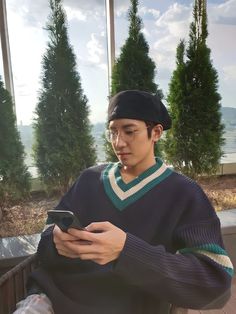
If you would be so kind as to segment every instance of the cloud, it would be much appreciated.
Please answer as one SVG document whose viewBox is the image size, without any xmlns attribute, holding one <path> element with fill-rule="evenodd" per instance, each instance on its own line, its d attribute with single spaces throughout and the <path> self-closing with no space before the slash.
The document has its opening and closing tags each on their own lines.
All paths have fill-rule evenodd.
<svg viewBox="0 0 236 314">
<path fill-rule="evenodd" d="M 92 64 L 97 65 L 101 64 L 105 53 L 104 49 L 102 45 L 99 40 L 98 36 L 95 35 L 97 34 L 92 33 L 91 36 L 91 38 L 86 45 L 88 50 L 88 59 Z"/>
<path fill-rule="evenodd" d="M 99 68 L 106 72 L 108 72 L 108 67 L 107 63 L 102 63 L 98 65 Z"/>
<path fill-rule="evenodd" d="M 71 7 L 74 8 L 80 9 L 82 11 L 93 11 L 95 8 L 99 10 L 100 11 L 104 9 L 104 1 L 98 0 L 79 0 L 64 0 L 62 3 Z"/>
<path fill-rule="evenodd" d="M 64 10 L 65 9 L 68 21 L 70 21 L 74 19 L 76 19 L 76 20 L 85 22 L 87 19 L 87 15 L 85 14 L 80 10 L 76 9 L 72 9 L 72 8 L 68 6 L 64 6 Z"/>
<path fill-rule="evenodd" d="M 14 0 L 10 0 L 6 1 L 7 6 L 7 10 L 15 13 L 19 16 L 23 18 L 22 19 L 26 25 L 28 25 L 32 27 L 41 27 L 45 26 L 45 24 L 47 17 L 49 13 L 49 4 L 48 0 L 33 1 L 29 0 L 18 0 L 16 6 L 16 1 Z"/>
<path fill-rule="evenodd" d="M 115 15 L 118 17 L 123 17 L 127 19 L 130 6 L 131 5 L 129 1 L 125 0 L 118 0 L 120 1 L 115 1 L 114 6 Z M 142 18 L 145 17 L 145 19 L 157 19 L 160 15 L 160 11 L 152 8 L 149 8 L 145 6 L 139 6 L 138 9 L 138 13 Z"/>
<path fill-rule="evenodd" d="M 18 0 L 16 5 L 16 0 L 8 0 L 7 5 L 10 9 L 12 11 L 20 15 L 24 21 L 25 24 L 32 27 L 45 27 L 46 22 L 50 13 L 49 0 L 41 0 L 37 1 L 27 0 Z M 67 14 L 68 20 L 75 19 L 81 21 L 85 21 L 90 15 L 97 18 L 105 15 L 105 9 L 104 2 L 99 0 L 65 0 L 61 2 Z"/>
<path fill-rule="evenodd" d="M 236 81 L 236 65 L 230 65 L 228 66 L 224 66 L 223 68 L 224 80 L 227 81 L 234 81 L 232 80 Z"/>
<path fill-rule="evenodd" d="M 174 3 L 155 21 L 156 31 L 155 37 L 159 38 L 152 43 L 151 50 L 151 54 L 154 59 L 156 63 L 158 68 L 160 68 L 160 73 L 166 78 L 174 68 L 175 64 L 175 60 L 176 48 L 181 38 L 187 38 L 189 30 L 189 25 L 191 21 L 192 13 L 192 6 L 185 6 L 177 3 Z"/>
<path fill-rule="evenodd" d="M 12 66 L 14 85 L 16 109 L 18 121 L 23 121 L 27 124 L 31 122 L 33 110 L 37 101 L 37 91 L 40 89 L 39 80 L 41 69 L 41 60 L 45 49 L 46 43 L 45 33 L 41 27 L 29 26 L 22 17 L 16 10 L 12 10 L 8 9 L 8 26 L 11 54 Z"/>
<path fill-rule="evenodd" d="M 236 25 L 236 0 L 229 0 L 225 2 L 218 5 L 213 4 L 209 4 L 208 7 L 208 11 L 209 21 L 212 23 L 221 24 Z"/>
<path fill-rule="evenodd" d="M 147 28 L 144 27 L 142 30 L 142 34 L 143 33 L 145 37 L 150 37 L 151 35 L 149 31 L 148 32 Z"/>
<path fill-rule="evenodd" d="M 130 7 L 130 3 L 131 4 L 129 0 L 120 0 L 118 1 L 114 1 L 114 10 L 115 16 L 121 18 L 121 17 L 127 19 L 128 15 L 128 11 Z"/>
<path fill-rule="evenodd" d="M 175 3 L 169 7 L 167 11 L 158 18 L 155 24 L 159 30 L 162 34 L 168 34 L 174 37 L 179 37 L 177 38 L 184 37 L 186 34 L 186 27 L 188 30 L 188 27 L 192 17 L 192 7 L 190 6 L 186 6 L 176 3 Z"/>
<path fill-rule="evenodd" d="M 144 6 L 143 6 L 139 9 L 139 13 L 142 17 L 149 18 L 154 18 L 156 19 L 160 17 L 160 11 L 155 9 L 148 8 Z"/>
</svg>

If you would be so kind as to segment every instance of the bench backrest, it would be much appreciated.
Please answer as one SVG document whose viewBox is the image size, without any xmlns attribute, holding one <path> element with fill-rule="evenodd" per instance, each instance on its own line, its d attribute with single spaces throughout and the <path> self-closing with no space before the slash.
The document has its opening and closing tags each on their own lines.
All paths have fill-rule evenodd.
<svg viewBox="0 0 236 314">
<path fill-rule="evenodd" d="M 0 314 L 11 314 L 15 309 L 17 301 L 18 302 L 26 296 L 26 282 L 29 275 L 33 269 L 37 267 L 38 263 L 36 257 L 36 255 L 32 255 L 16 266 L 3 275 L 0 279 Z"/>
</svg>

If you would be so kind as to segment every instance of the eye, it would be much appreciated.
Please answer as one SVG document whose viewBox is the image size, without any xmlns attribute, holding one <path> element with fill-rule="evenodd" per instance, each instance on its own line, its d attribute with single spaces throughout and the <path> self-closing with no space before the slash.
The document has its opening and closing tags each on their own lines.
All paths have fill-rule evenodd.
<svg viewBox="0 0 236 314">
<path fill-rule="evenodd" d="M 137 131 L 135 130 L 126 130 L 123 132 L 127 135 L 132 135 Z"/>
</svg>

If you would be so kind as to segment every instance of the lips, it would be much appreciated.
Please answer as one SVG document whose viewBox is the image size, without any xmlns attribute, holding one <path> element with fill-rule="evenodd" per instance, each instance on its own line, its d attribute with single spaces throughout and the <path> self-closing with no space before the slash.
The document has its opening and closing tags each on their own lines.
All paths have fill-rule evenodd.
<svg viewBox="0 0 236 314">
<path fill-rule="evenodd" d="M 117 152 L 117 156 L 122 157 L 124 157 L 129 155 L 132 153 L 123 153 Z"/>
</svg>

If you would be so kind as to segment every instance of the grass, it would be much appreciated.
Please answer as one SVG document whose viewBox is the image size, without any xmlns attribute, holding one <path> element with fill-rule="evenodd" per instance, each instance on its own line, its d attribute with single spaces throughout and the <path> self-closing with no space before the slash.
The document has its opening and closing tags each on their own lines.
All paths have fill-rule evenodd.
<svg viewBox="0 0 236 314">
<path fill-rule="evenodd" d="M 205 192 L 212 203 L 216 211 L 226 210 L 229 209 L 236 208 L 236 175 L 226 175 L 224 176 L 219 176 L 204 178 L 200 179 L 198 183 L 199 183 Z"/>
<path fill-rule="evenodd" d="M 31 192 L 38 191 L 42 191 L 44 187 L 43 188 L 43 184 L 39 178 L 32 178 L 31 181 Z"/>
</svg>

